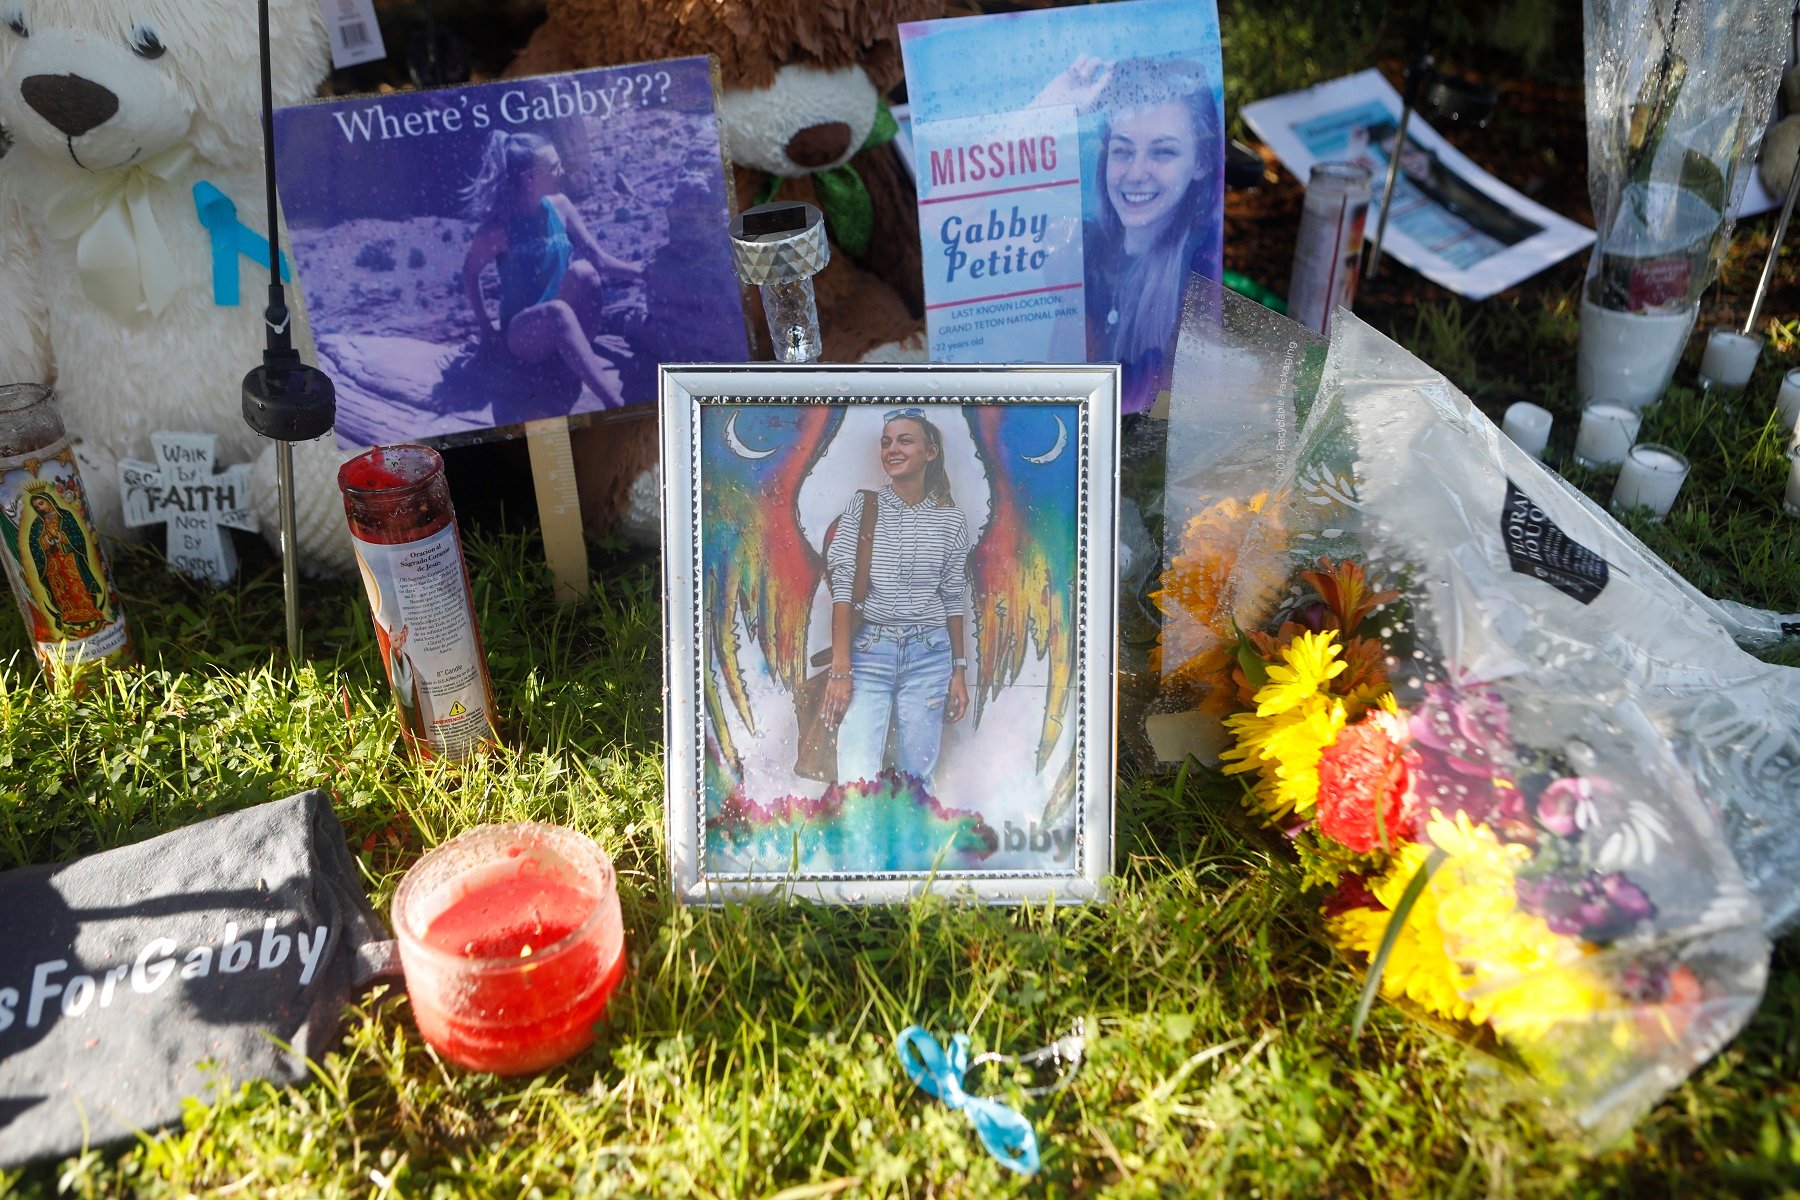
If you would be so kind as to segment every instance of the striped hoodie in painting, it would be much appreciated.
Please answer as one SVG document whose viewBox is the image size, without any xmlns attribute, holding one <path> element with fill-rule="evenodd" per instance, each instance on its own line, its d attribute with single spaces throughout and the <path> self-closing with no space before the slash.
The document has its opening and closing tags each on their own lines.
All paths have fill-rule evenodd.
<svg viewBox="0 0 1800 1200">
<path fill-rule="evenodd" d="M 941 507 L 928 499 L 917 505 L 906 505 L 888 485 L 876 493 L 879 512 L 871 554 L 870 581 L 862 615 L 865 622 L 879 625 L 942 624 L 947 617 L 964 615 L 967 558 L 971 545 L 965 516 L 957 507 Z M 853 496 L 832 534 L 827 553 L 834 602 L 851 604 L 863 499 L 861 492 Z"/>
</svg>

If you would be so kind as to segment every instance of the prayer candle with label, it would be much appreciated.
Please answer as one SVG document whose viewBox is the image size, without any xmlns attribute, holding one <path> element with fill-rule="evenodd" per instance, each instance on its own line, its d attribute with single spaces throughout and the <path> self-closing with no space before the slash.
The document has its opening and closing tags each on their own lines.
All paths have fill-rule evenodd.
<svg viewBox="0 0 1800 1200">
<path fill-rule="evenodd" d="M 408 743 L 425 756 L 459 760 L 493 736 L 494 722 L 491 686 L 441 455 L 419 444 L 373 448 L 342 465 L 338 476 L 358 565 L 370 604 L 377 639 Z"/>
</svg>

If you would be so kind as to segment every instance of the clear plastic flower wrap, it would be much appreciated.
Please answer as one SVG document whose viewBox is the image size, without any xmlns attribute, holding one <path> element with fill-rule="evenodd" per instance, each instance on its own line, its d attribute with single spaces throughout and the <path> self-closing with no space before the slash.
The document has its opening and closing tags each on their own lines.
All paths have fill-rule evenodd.
<svg viewBox="0 0 1800 1200">
<path fill-rule="evenodd" d="M 1707 5 L 1689 0 L 1583 0 L 1590 197 L 1598 229 L 1582 300 L 1583 338 L 1579 363 L 1581 394 L 1640 405 L 1654 401 L 1667 386 L 1704 292 L 1714 279 L 1729 236 L 1735 197 L 1743 190 L 1786 58 L 1791 0 L 1741 0 Z"/>
<path fill-rule="evenodd" d="M 1800 672 L 1761 663 L 1737 645 L 1779 637 L 1780 617 L 1712 602 L 1674 574 L 1604 512 L 1510 442 L 1440 375 L 1344 312 L 1315 387 L 1308 368 L 1320 355 L 1287 322 L 1201 287 L 1190 300 L 1172 388 L 1159 658 L 1163 695 L 1147 726 L 1163 757 L 1197 752 L 1243 783 L 1245 807 L 1289 837 L 1321 899 L 1328 937 L 1389 999 L 1447 1023 L 1518 1068 L 1528 1093 L 1599 1141 L 1621 1132 L 1739 1030 L 1760 1001 L 1770 952 L 1767 933 L 1794 921 L 1800 896 Z"/>
</svg>

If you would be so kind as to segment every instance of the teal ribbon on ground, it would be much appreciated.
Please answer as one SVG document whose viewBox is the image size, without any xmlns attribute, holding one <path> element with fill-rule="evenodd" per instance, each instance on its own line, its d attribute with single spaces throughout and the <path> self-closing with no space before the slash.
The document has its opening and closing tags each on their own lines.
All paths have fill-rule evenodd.
<svg viewBox="0 0 1800 1200">
<path fill-rule="evenodd" d="M 211 236 L 214 303 L 221 306 L 237 306 L 241 301 L 237 258 L 242 254 L 266 269 L 269 265 L 270 240 L 246 227 L 238 218 L 235 202 L 209 181 L 201 180 L 192 185 L 199 221 Z M 285 253 L 281 258 L 280 275 L 283 282 L 291 282 Z"/>
<path fill-rule="evenodd" d="M 914 1025 L 899 1033 L 895 1047 L 905 1070 L 915 1084 L 950 1107 L 964 1111 L 973 1125 L 984 1147 L 1004 1167 L 1028 1176 L 1036 1173 L 1041 1165 L 1034 1129 L 1022 1114 L 997 1100 L 969 1095 L 961 1085 L 968 1068 L 969 1037 L 961 1033 L 954 1034 L 948 1051 L 922 1027 Z"/>
</svg>

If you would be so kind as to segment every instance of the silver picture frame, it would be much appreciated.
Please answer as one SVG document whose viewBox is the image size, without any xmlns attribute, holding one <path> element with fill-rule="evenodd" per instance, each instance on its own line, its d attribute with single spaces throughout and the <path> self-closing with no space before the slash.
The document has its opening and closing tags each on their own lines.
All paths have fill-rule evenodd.
<svg viewBox="0 0 1800 1200">
<path fill-rule="evenodd" d="M 1119 375 L 1117 366 L 743 365 L 668 365 L 660 369 L 665 669 L 666 820 L 672 887 L 684 902 L 710 905 L 769 892 L 832 903 L 895 903 L 929 892 L 993 903 L 1082 903 L 1103 899 L 1114 852 L 1115 707 L 1114 702 Z M 843 714 L 836 749 L 813 755 L 806 695 Z M 854 622 L 836 607 L 859 574 L 872 581 Z M 877 504 L 867 548 L 852 534 L 867 503 Z"/>
</svg>

